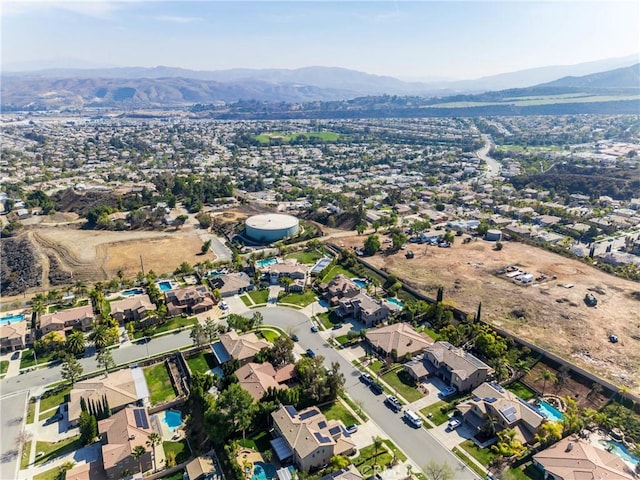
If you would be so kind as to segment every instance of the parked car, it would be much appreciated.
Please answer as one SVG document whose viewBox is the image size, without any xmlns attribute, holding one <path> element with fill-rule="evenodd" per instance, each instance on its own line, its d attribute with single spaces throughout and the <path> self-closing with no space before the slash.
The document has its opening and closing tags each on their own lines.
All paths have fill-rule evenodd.
<svg viewBox="0 0 640 480">
<path fill-rule="evenodd" d="M 361 373 L 359 378 L 360 380 L 361 381 L 366 384 L 369 385 L 373 382 L 373 379 L 370 374 L 366 373 Z"/>
<path fill-rule="evenodd" d="M 354 424 L 347 426 L 346 429 L 347 433 L 352 434 L 356 433 L 358 430 L 358 426 Z"/>
<path fill-rule="evenodd" d="M 299 340 L 298 336 L 296 334 L 292 334 L 291 337 L 291 338 L 294 342 L 298 342 Z"/>
<path fill-rule="evenodd" d="M 385 398 L 385 403 L 395 412 L 401 411 L 402 407 L 402 406 L 398 399 L 394 396 L 387 396 L 386 400 Z"/>
<path fill-rule="evenodd" d="M 314 324 L 311 328 L 311 332 L 315 332 L 314 333 L 318 332 L 318 327 L 315 325 Z"/>
<path fill-rule="evenodd" d="M 219 307 L 220 305 L 221 310 L 227 310 L 229 308 L 227 303 L 225 301 L 221 301 L 223 302 L 220 302 Z"/>
<path fill-rule="evenodd" d="M 383 393 L 384 391 L 384 389 L 382 385 L 376 382 L 372 382 L 370 385 L 370 389 L 377 395 L 379 395 Z"/>
<path fill-rule="evenodd" d="M 316 354 L 315 353 L 312 349 L 307 349 L 306 352 L 307 356 L 311 358 L 315 358 Z"/>
<path fill-rule="evenodd" d="M 450 430 L 454 430 L 457 428 L 461 425 L 461 421 L 459 419 L 453 418 L 455 419 L 451 419 L 448 423 L 448 429 Z"/>
</svg>

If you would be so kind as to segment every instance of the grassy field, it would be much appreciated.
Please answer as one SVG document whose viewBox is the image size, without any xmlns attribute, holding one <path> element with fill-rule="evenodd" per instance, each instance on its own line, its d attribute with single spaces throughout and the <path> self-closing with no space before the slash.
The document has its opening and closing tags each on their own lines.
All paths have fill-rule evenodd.
<svg viewBox="0 0 640 480">
<path fill-rule="evenodd" d="M 316 301 L 317 298 L 315 294 L 316 293 L 311 290 L 301 293 L 290 293 L 279 299 L 279 302 L 284 303 L 293 304 L 301 307 L 305 307 Z"/>
<path fill-rule="evenodd" d="M 264 289 L 262 290 L 256 290 L 248 292 L 249 297 L 251 297 L 251 298 L 255 304 L 263 304 L 267 303 L 269 293 L 269 289 Z"/>
<path fill-rule="evenodd" d="M 412 378 L 408 375 L 404 369 L 388 372 L 382 375 L 382 379 L 404 398 L 411 402 L 418 400 L 423 397 L 422 393 L 420 392 L 413 386 L 415 383 Z"/>
<path fill-rule="evenodd" d="M 257 451 L 261 452 L 269 450 L 271 448 L 270 441 L 270 436 L 268 432 L 264 430 L 260 430 L 258 433 L 245 439 L 238 442 L 243 446 L 247 448 L 251 448 Z"/>
<path fill-rule="evenodd" d="M 379 472 L 385 469 L 387 465 L 391 462 L 392 458 L 391 454 L 387 451 L 383 444 L 378 450 L 377 455 L 375 453 L 374 445 L 372 444 L 364 448 L 360 449 L 359 456 L 353 460 L 353 463 L 361 474 L 366 478 L 374 473 Z M 374 467 L 376 464 L 378 468 Z"/>
<path fill-rule="evenodd" d="M 79 439 L 79 435 L 62 441 L 54 443 L 39 441 L 36 442 L 36 455 L 40 452 L 44 452 L 44 455 L 37 457 L 34 463 L 36 465 L 40 465 L 68 453 L 72 452 L 81 448 L 82 446 Z"/>
<path fill-rule="evenodd" d="M 444 413 L 439 409 L 447 404 L 447 402 L 441 400 L 421 410 L 422 414 L 429 418 L 429 414 L 433 414 L 430 419 L 435 425 L 440 425 L 448 421 L 449 417 L 449 413 Z"/>
<path fill-rule="evenodd" d="M 180 316 L 169 319 L 164 323 L 155 326 L 152 330 L 152 334 L 155 335 L 183 327 L 187 327 L 195 325 L 197 323 L 197 319 L 193 317 L 189 318 L 184 318 Z M 137 331 L 133 333 L 135 339 L 141 339 L 144 335 L 144 331 Z"/>
<path fill-rule="evenodd" d="M 176 397 L 176 394 L 170 380 L 168 371 L 163 362 L 156 365 L 144 368 L 144 374 L 151 396 L 151 404 L 154 405 L 170 400 Z"/>
<path fill-rule="evenodd" d="M 535 397 L 535 393 L 529 387 L 518 381 L 510 384 L 506 387 L 506 389 L 517 395 L 524 400 L 527 401 Z"/>
<path fill-rule="evenodd" d="M 175 456 L 176 464 L 179 464 L 185 461 L 190 457 L 191 453 L 188 445 L 186 440 L 178 442 L 164 441 L 163 444 L 163 448 L 165 453 L 165 457 L 167 457 L 169 452 L 174 452 Z"/>
<path fill-rule="evenodd" d="M 301 264 L 314 264 L 321 258 L 325 256 L 324 253 L 318 250 L 313 250 L 311 251 L 305 251 L 297 252 L 287 255 L 286 258 L 292 258 L 297 260 Z"/>
<path fill-rule="evenodd" d="M 209 371 L 215 367 L 215 360 L 214 355 L 210 352 L 201 352 L 196 355 L 190 357 L 186 360 L 191 372 L 198 372 L 203 373 Z"/>
<path fill-rule="evenodd" d="M 29 460 L 31 449 L 32 442 L 33 441 L 29 440 L 24 444 L 22 451 L 22 453 L 20 461 L 20 469 L 25 469 L 27 468 L 29 464 Z"/>
<path fill-rule="evenodd" d="M 480 448 L 471 440 L 465 440 L 460 446 L 468 453 L 486 467 L 491 463 L 495 457 L 495 454 L 491 452 L 489 448 Z"/>
<path fill-rule="evenodd" d="M 288 143 L 300 136 L 306 137 L 307 139 L 311 137 L 316 137 L 326 142 L 334 142 L 341 138 L 339 134 L 332 132 L 298 132 L 294 133 L 274 132 L 267 132 L 253 137 L 262 144 L 268 144 L 273 140 L 278 140 L 284 143 Z"/>
<path fill-rule="evenodd" d="M 46 391 L 41 398 L 40 403 L 40 412 L 44 412 L 55 407 L 57 407 L 64 403 L 65 403 L 67 395 L 72 391 L 70 386 L 58 390 L 56 389 Z"/>
<path fill-rule="evenodd" d="M 346 426 L 359 423 L 355 417 L 351 413 L 340 401 L 336 401 L 331 404 L 323 405 L 320 409 L 328 420 L 341 420 L 344 424 Z"/>
</svg>

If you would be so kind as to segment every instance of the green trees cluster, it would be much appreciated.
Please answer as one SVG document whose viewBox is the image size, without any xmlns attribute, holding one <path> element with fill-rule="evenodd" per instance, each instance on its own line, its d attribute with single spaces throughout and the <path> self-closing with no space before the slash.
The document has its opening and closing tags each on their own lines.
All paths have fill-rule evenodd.
<svg viewBox="0 0 640 480">
<path fill-rule="evenodd" d="M 98 435 L 97 420 L 96 416 L 91 414 L 86 410 L 82 410 L 79 417 L 80 442 L 84 445 L 88 445 L 92 443 Z"/>
<path fill-rule="evenodd" d="M 364 251 L 366 255 L 372 256 L 380 250 L 381 245 L 380 240 L 378 235 L 373 234 L 368 236 L 364 243 Z"/>
<path fill-rule="evenodd" d="M 262 325 L 263 321 L 263 315 L 259 312 L 254 312 L 254 314 L 249 318 L 236 314 L 229 314 L 227 318 L 227 323 L 230 328 L 241 332 L 245 332 L 257 328 Z"/>
</svg>

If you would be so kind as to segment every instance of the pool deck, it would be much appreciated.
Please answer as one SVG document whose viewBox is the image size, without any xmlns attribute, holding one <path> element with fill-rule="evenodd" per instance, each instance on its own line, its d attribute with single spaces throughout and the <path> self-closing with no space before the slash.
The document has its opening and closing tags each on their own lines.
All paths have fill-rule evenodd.
<svg viewBox="0 0 640 480">
<path fill-rule="evenodd" d="M 242 448 L 236 456 L 236 460 L 239 465 L 244 469 L 244 464 L 250 464 L 249 475 L 246 477 L 250 479 L 253 474 L 253 465 L 257 462 L 265 462 L 262 456 L 260 453 L 248 448 Z"/>
<path fill-rule="evenodd" d="M 172 432 L 163 420 L 163 417 L 165 412 L 164 410 L 154 414 L 157 419 L 156 424 L 160 429 L 161 436 L 162 436 L 164 441 L 177 441 L 182 440 L 185 436 L 184 428 L 184 424 L 176 429 Z"/>
</svg>

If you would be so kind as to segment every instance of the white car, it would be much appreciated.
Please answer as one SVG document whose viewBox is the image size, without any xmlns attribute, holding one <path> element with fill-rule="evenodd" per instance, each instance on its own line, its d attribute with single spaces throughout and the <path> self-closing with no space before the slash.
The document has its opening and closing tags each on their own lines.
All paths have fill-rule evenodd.
<svg viewBox="0 0 640 480">
<path fill-rule="evenodd" d="M 220 302 L 220 308 L 223 310 L 227 310 L 229 308 L 227 303 L 225 301 L 221 301 L 223 302 Z"/>
<path fill-rule="evenodd" d="M 454 419 L 456 418 L 452 419 L 448 422 L 448 429 L 450 430 L 454 430 L 460 426 L 461 425 L 461 421 L 458 419 Z"/>
</svg>

